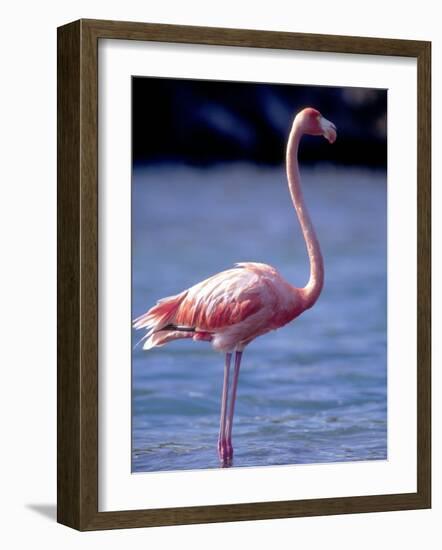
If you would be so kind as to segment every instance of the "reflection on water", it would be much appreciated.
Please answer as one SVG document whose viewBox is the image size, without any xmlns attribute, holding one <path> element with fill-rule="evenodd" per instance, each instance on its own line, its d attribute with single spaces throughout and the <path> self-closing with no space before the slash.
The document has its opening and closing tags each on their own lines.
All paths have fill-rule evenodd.
<svg viewBox="0 0 442 550">
<path fill-rule="evenodd" d="M 320 240 L 325 262 L 325 287 L 317 304 L 288 326 L 257 339 L 246 349 L 241 369 L 233 435 L 235 452 L 234 467 L 383 459 L 387 457 L 386 284 L 386 174 L 346 168 L 321 168 L 302 170 L 304 193 Z M 171 168 L 139 168 L 134 171 L 132 192 L 133 278 L 133 316 L 143 313 L 161 297 L 172 295 L 239 261 L 256 261 L 272 264 L 294 285 L 303 286 L 308 278 L 308 259 L 288 193 L 283 170 L 236 165 L 213 169 Z M 165 347 L 144 352 L 138 347 L 133 351 L 132 426 L 132 471 L 176 470 L 219 467 L 216 449 L 223 370 L 223 356 L 213 351 L 209 344 L 189 341 L 177 341 Z M 134 344 L 140 337 L 140 332 L 133 331 Z"/>
</svg>

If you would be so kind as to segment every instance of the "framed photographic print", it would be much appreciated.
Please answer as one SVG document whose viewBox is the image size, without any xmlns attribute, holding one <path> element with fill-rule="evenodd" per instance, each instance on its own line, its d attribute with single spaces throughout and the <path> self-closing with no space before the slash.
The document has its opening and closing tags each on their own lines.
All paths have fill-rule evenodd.
<svg viewBox="0 0 442 550">
<path fill-rule="evenodd" d="M 428 508 L 430 504 L 430 43 L 387 39 L 316 35 L 89 20 L 79 20 L 58 29 L 58 521 L 80 530 L 87 530 Z"/>
</svg>

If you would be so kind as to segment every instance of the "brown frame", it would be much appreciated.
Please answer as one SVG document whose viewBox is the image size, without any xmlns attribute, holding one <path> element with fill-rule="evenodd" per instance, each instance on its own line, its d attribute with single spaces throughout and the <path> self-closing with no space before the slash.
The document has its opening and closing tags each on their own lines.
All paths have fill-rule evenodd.
<svg viewBox="0 0 442 550">
<path fill-rule="evenodd" d="M 93 20 L 80 20 L 58 28 L 58 394 L 58 457 L 57 518 L 59 522 L 80 530 L 90 530 L 246 520 L 427 508 L 431 507 L 431 392 L 430 351 L 431 339 L 430 220 L 431 60 L 431 42 L 215 28 Z M 98 102 L 98 40 L 103 38 L 199 44 L 413 57 L 417 59 L 418 83 L 418 198 L 418 326 L 417 443 L 417 493 L 238 504 L 127 511 L 98 512 L 98 503 L 98 186 L 97 182 L 98 132 L 97 120 Z"/>
</svg>

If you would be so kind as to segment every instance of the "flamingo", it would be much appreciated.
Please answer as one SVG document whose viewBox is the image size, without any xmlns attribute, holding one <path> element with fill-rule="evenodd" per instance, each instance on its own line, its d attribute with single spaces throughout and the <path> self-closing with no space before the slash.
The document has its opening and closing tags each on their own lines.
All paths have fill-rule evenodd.
<svg viewBox="0 0 442 550">
<path fill-rule="evenodd" d="M 305 287 L 299 289 L 287 282 L 274 267 L 263 263 L 249 262 L 238 263 L 232 268 L 218 273 L 175 295 L 161 299 L 144 314 L 133 320 L 134 329 L 146 329 L 147 333 L 142 338 L 144 350 L 162 346 L 176 339 L 190 338 L 194 341 L 209 341 L 217 352 L 223 352 L 225 356 L 218 443 L 218 454 L 222 465 L 231 465 L 233 457 L 232 429 L 239 374 L 242 356 L 245 347 L 257 337 L 286 325 L 315 304 L 323 288 L 324 276 L 323 259 L 316 233 L 306 207 L 301 189 L 298 159 L 298 150 L 301 137 L 305 134 L 317 136 L 322 135 L 332 144 L 336 138 L 336 126 L 323 117 L 318 110 L 308 107 L 299 112 L 295 118 L 289 135 L 286 152 L 286 168 L 289 190 L 305 241 L 310 264 L 310 277 Z M 229 387 L 230 371 L 233 353 L 235 352 L 233 378 Z"/>
</svg>

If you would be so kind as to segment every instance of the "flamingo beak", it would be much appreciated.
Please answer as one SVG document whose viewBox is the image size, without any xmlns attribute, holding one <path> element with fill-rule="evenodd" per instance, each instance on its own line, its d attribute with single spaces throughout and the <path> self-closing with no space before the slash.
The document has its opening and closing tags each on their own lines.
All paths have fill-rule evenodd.
<svg viewBox="0 0 442 550">
<path fill-rule="evenodd" d="M 333 123 L 321 116 L 319 123 L 322 131 L 322 135 L 327 139 L 329 143 L 334 143 L 336 139 L 337 136 L 336 127 Z"/>
</svg>

